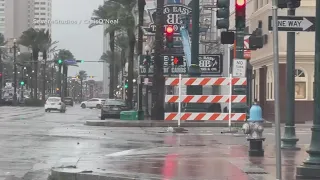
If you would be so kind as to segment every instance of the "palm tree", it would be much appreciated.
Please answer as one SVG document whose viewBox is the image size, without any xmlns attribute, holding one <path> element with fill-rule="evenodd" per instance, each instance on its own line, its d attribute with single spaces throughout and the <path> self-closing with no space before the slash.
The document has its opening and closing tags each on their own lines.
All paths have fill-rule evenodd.
<svg viewBox="0 0 320 180">
<path fill-rule="evenodd" d="M 83 98 L 83 81 L 87 79 L 88 75 L 87 75 L 86 71 L 82 70 L 80 70 L 78 74 L 78 76 L 80 80 L 80 87 L 81 85 L 80 92 L 80 97 L 81 95 L 80 100 L 81 102 Z"/>
<path fill-rule="evenodd" d="M 91 18 L 96 20 L 101 19 L 118 19 L 118 23 L 114 24 L 110 24 L 105 30 L 105 34 L 110 34 L 110 33 L 118 30 L 122 30 L 126 32 L 128 39 L 129 48 L 128 59 L 128 95 L 127 101 L 129 106 L 132 107 L 133 87 L 133 69 L 134 51 L 136 39 L 135 38 L 135 19 L 132 13 L 133 9 L 136 5 L 136 1 L 120 0 L 110 0 L 105 2 L 103 6 L 99 6 L 98 10 L 94 12 L 95 17 Z"/>
<path fill-rule="evenodd" d="M 48 29 L 45 33 L 46 39 L 49 39 L 45 43 L 41 48 L 43 56 L 44 63 L 43 67 L 43 71 L 42 94 L 42 100 L 45 101 L 45 97 L 46 81 L 46 76 L 47 58 L 47 54 L 53 53 L 57 51 L 56 48 L 57 48 L 56 44 L 59 42 L 55 41 L 52 42 L 51 35 L 50 36 Z"/>
<path fill-rule="evenodd" d="M 48 35 L 48 31 L 42 30 L 38 30 L 31 28 L 29 28 L 29 29 L 23 32 L 19 39 L 18 44 L 20 44 L 24 46 L 29 47 L 32 49 L 32 52 L 34 64 L 34 76 L 32 79 L 34 82 L 34 98 L 37 99 L 39 98 L 37 96 L 38 90 L 37 86 L 38 82 L 38 77 L 37 79 L 38 73 L 38 57 L 39 53 L 50 40 Z"/>
<path fill-rule="evenodd" d="M 62 81 L 61 74 L 61 69 L 62 65 L 60 63 L 59 66 L 59 70 L 57 79 L 58 83 L 58 87 L 60 90 L 60 96 L 63 95 L 62 97 L 65 97 L 67 94 L 67 78 L 68 66 L 64 64 L 63 65 L 63 73 L 62 73 L 64 77 L 63 82 L 63 89 L 61 86 L 61 79 Z M 55 58 L 62 61 L 71 59 L 75 59 L 75 58 L 72 53 L 68 50 L 64 49 L 60 49 L 57 54 Z"/>
<path fill-rule="evenodd" d="M 119 30 L 119 27 L 109 24 L 107 29 L 109 30 L 105 32 L 105 34 L 109 34 L 110 40 L 109 44 L 111 52 L 110 57 L 113 60 L 108 62 L 110 62 L 109 66 L 110 76 L 110 83 L 109 92 L 113 92 L 115 87 L 114 79 L 116 78 L 115 71 L 115 64 L 113 63 L 114 61 L 114 45 L 115 35 L 115 31 Z M 104 4 L 99 6 L 98 9 L 93 11 L 93 19 L 97 20 L 98 19 L 108 19 L 111 17 L 115 17 L 117 16 L 117 12 L 114 9 L 114 7 L 119 6 L 113 2 L 107 1 L 105 1 Z M 89 28 L 91 28 L 95 26 L 100 25 L 102 24 L 91 24 L 90 23 Z M 114 98 L 114 94 L 113 93 L 109 93 L 109 98 Z"/>
<path fill-rule="evenodd" d="M 3 79 L 3 74 L 4 76 L 3 69 L 3 59 L 5 59 L 8 55 L 7 56 L 7 51 L 5 51 L 1 48 L 3 47 L 0 47 L 0 72 L 2 73 L 0 79 L 0 100 L 2 97 L 2 92 L 3 82 L 4 84 Z M 3 34 L 1 32 L 0 35 L 0 46 L 4 46 L 7 42 L 6 42 Z"/>
<path fill-rule="evenodd" d="M 156 40 L 155 49 L 155 57 L 154 67 L 153 82 L 152 91 L 158 93 L 152 93 L 152 102 L 153 104 L 151 112 L 151 119 L 154 120 L 164 119 L 164 86 L 165 80 L 163 74 L 163 62 L 161 59 L 161 49 L 163 49 L 163 35 L 164 19 L 163 14 L 164 0 L 157 0 L 157 10 L 156 23 L 156 27 L 155 42 Z"/>
</svg>

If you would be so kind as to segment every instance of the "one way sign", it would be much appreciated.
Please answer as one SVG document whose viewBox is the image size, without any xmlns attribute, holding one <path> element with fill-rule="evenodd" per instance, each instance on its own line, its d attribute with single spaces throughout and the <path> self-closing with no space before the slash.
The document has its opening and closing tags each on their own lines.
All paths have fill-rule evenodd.
<svg viewBox="0 0 320 180">
<path fill-rule="evenodd" d="M 299 16 L 278 16 L 278 23 L 277 21 L 279 31 L 289 31 L 293 32 L 302 31 L 315 31 L 315 17 Z M 271 31 L 273 25 L 272 16 L 269 16 L 269 22 L 268 20 L 269 31 Z"/>
</svg>

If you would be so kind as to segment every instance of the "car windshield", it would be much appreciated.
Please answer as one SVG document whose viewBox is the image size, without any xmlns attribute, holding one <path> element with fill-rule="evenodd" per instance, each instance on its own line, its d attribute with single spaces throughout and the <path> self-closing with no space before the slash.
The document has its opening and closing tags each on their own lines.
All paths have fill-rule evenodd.
<svg viewBox="0 0 320 180">
<path fill-rule="evenodd" d="M 104 104 L 106 105 L 110 105 L 125 106 L 126 105 L 124 101 L 118 100 L 107 100 L 107 102 L 106 100 Z"/>
<path fill-rule="evenodd" d="M 72 98 L 65 98 L 65 100 L 69 100 L 68 101 L 72 100 Z"/>
<path fill-rule="evenodd" d="M 58 98 L 50 98 L 46 101 L 51 102 L 57 102 L 62 101 Z"/>
</svg>

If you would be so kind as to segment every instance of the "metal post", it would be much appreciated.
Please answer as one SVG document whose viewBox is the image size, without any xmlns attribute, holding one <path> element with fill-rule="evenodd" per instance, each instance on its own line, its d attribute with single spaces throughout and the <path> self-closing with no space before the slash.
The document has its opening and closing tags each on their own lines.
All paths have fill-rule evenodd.
<svg viewBox="0 0 320 180">
<path fill-rule="evenodd" d="M 295 115 L 294 111 L 295 107 L 295 32 L 287 32 L 287 52 L 286 73 L 286 88 L 287 86 L 286 93 L 286 120 L 284 132 L 284 135 L 282 139 L 282 144 L 281 148 L 285 149 L 289 149 L 296 150 L 301 149 L 296 146 L 298 139 L 296 136 L 295 129 Z M 288 11 L 288 16 L 295 16 L 295 9 L 293 8 L 289 8 Z"/>
<path fill-rule="evenodd" d="M 59 64 L 59 67 L 57 81 L 57 87 L 59 90 L 59 94 L 61 98 L 61 72 L 62 66 L 63 65 Z"/>
<path fill-rule="evenodd" d="M 274 86 L 275 104 L 274 108 L 275 114 L 275 121 L 276 129 L 275 127 L 276 155 L 276 178 L 277 180 L 281 180 L 282 176 L 281 175 L 281 149 L 280 147 L 281 143 L 280 122 L 280 101 L 279 96 L 280 98 L 279 89 L 279 64 L 278 33 L 278 23 L 277 25 L 278 19 L 278 13 L 277 0 L 273 0 L 272 2 L 272 6 L 273 32 L 273 57 L 274 61 L 273 65 L 274 69 Z"/>
<path fill-rule="evenodd" d="M 17 91 L 17 67 L 16 63 L 17 49 L 16 41 L 14 38 L 13 52 L 14 60 L 13 58 L 14 64 L 14 88 L 13 103 L 13 105 L 16 105 L 17 103 L 17 93 L 16 95 Z"/>
<path fill-rule="evenodd" d="M 312 133 L 310 146 L 308 151 L 309 157 L 303 164 L 303 165 L 297 168 L 297 178 L 301 177 L 307 179 L 320 179 L 320 144 L 319 140 L 320 134 L 320 109 L 319 111 L 320 103 L 320 48 L 320 1 L 317 0 L 315 10 L 316 10 L 315 31 L 315 50 L 314 73 L 314 111 L 313 126 L 311 129 Z"/>
<path fill-rule="evenodd" d="M 0 80 L 0 104 L 2 100 L 2 95 L 3 85 L 4 81 L 3 83 L 3 78 L 4 74 L 3 69 L 2 54 L 2 50 L 0 48 L 0 71 L 1 75 Z"/>
<path fill-rule="evenodd" d="M 20 98 L 23 103 L 24 95 L 24 85 L 21 85 L 21 97 Z M 24 81 L 24 67 L 22 67 L 22 81 Z"/>
<path fill-rule="evenodd" d="M 149 65 L 150 62 L 148 62 L 149 58 L 147 56 L 149 56 L 149 52 L 147 49 L 146 54 L 146 60 L 147 58 L 146 68 L 146 77 L 148 80 L 148 84 L 145 85 L 146 91 L 145 106 L 146 106 L 145 109 L 146 109 L 145 112 L 146 117 L 150 116 L 149 115 L 149 111 L 148 109 L 149 99 L 148 101 L 149 97 L 148 99 L 149 93 L 149 67 L 150 63 Z"/>
<path fill-rule="evenodd" d="M 193 0 L 192 11 L 192 22 L 191 43 L 192 41 L 191 48 L 191 65 L 189 69 L 188 73 L 190 77 L 200 77 L 201 75 L 201 70 L 199 66 L 199 25 L 200 7 L 199 0 Z M 191 104 L 187 104 L 185 108 L 186 113 L 187 112 L 206 112 L 206 108 L 203 106 L 206 104 L 199 104 L 193 103 Z M 190 95 L 202 95 L 202 86 L 187 86 L 187 94 Z"/>
</svg>

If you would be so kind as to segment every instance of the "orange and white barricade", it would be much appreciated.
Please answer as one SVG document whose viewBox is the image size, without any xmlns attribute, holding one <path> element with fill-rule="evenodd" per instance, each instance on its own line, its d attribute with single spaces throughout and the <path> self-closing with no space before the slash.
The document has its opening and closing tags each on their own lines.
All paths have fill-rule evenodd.
<svg viewBox="0 0 320 180">
<path fill-rule="evenodd" d="M 178 112 L 165 112 L 165 120 L 178 120 L 180 125 L 180 121 L 190 120 L 198 121 L 196 120 L 221 121 L 246 121 L 246 113 L 231 113 L 231 103 L 246 103 L 247 99 L 246 95 L 232 95 L 232 86 L 241 85 L 247 85 L 247 81 L 246 78 L 233 78 L 232 76 L 228 77 L 202 77 L 192 78 L 188 77 L 183 79 L 180 74 L 178 78 L 167 78 L 165 84 L 167 86 L 179 86 L 179 95 L 165 95 L 165 103 L 179 103 Z M 229 113 L 220 113 L 198 112 L 181 112 L 181 103 L 229 103 Z M 190 86 L 200 85 L 203 86 L 230 86 L 230 91 L 229 95 L 181 95 L 181 85 Z"/>
</svg>

